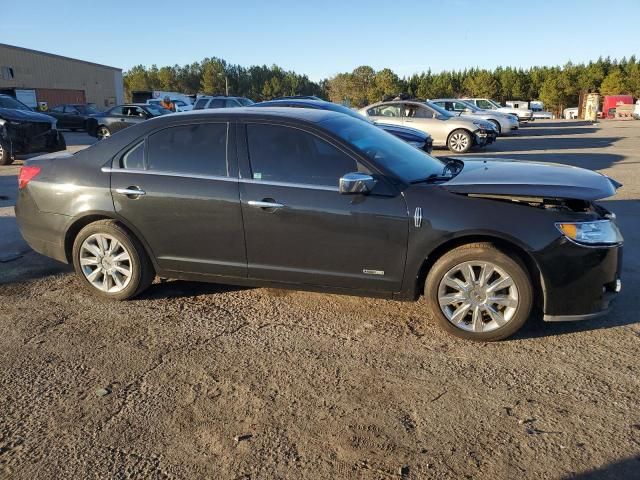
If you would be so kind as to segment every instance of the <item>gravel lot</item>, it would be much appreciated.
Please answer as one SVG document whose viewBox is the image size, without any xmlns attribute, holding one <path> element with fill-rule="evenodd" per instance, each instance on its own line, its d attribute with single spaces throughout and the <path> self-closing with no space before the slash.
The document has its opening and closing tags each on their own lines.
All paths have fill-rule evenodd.
<svg viewBox="0 0 640 480">
<path fill-rule="evenodd" d="M 155 284 L 142 298 L 122 303 L 101 301 L 81 289 L 68 268 L 29 251 L 17 233 L 13 213 L 17 167 L 0 167 L 0 478 L 161 478 L 272 479 L 276 478 L 453 479 L 640 478 L 640 361 L 640 319 L 638 295 L 640 284 L 640 122 L 608 122 L 595 126 L 569 120 L 527 125 L 512 137 L 500 139 L 480 155 L 566 163 L 602 171 L 625 184 L 614 199 L 602 203 L 617 213 L 626 241 L 623 291 L 609 316 L 583 323 L 549 324 L 533 319 L 514 340 L 493 344 L 468 343 L 443 334 L 430 320 L 421 304 L 268 289 L 249 289 L 175 281 Z M 68 143 L 79 149 L 89 137 L 68 133 Z"/>
</svg>

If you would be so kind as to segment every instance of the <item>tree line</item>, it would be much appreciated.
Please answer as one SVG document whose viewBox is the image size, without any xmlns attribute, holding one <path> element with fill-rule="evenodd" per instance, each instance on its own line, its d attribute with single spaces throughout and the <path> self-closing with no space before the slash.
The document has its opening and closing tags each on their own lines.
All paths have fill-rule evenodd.
<svg viewBox="0 0 640 480">
<path fill-rule="evenodd" d="M 306 76 L 271 65 L 245 67 L 228 63 L 221 59 L 213 57 L 182 66 L 146 67 L 141 64 L 124 73 L 124 82 L 127 95 L 136 90 L 157 90 L 178 91 L 190 94 L 225 94 L 225 78 L 231 95 L 246 96 L 255 100 L 266 100 L 285 95 L 314 95 L 339 103 L 360 107 L 402 93 L 418 98 L 458 97 L 465 96 L 493 98 L 501 102 L 508 100 L 542 100 L 548 110 L 559 111 L 568 106 L 577 106 L 579 95 L 584 92 L 598 92 L 603 95 L 628 94 L 640 98 L 640 61 L 633 56 L 619 60 L 607 57 L 586 63 L 568 63 L 563 66 L 539 66 L 528 68 L 499 67 L 493 70 L 474 68 L 433 73 L 431 70 L 401 78 L 388 67 L 377 71 L 369 66 L 359 66 L 351 72 L 341 73 L 319 82 L 313 82 Z"/>
</svg>

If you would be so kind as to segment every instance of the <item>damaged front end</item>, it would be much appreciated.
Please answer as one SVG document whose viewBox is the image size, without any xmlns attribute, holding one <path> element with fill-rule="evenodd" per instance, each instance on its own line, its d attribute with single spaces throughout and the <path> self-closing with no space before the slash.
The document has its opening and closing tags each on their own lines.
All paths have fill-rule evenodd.
<svg viewBox="0 0 640 480">
<path fill-rule="evenodd" d="M 63 136 L 58 130 L 54 128 L 51 122 L 20 121 L 0 119 L 0 140 L 4 149 L 7 149 L 10 155 L 35 153 L 42 152 L 54 152 L 66 149 L 66 144 Z"/>
</svg>

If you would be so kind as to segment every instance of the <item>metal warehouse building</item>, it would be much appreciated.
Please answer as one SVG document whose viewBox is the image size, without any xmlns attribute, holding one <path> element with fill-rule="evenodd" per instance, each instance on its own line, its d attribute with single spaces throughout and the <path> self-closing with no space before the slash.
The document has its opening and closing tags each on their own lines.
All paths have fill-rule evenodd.
<svg viewBox="0 0 640 480">
<path fill-rule="evenodd" d="M 123 81 L 121 69 L 34 50 L 4 44 L 0 44 L 0 93 L 9 94 L 32 107 L 37 107 L 40 102 L 45 102 L 50 107 L 63 103 L 93 103 L 100 111 L 114 105 L 123 103 Z"/>
</svg>

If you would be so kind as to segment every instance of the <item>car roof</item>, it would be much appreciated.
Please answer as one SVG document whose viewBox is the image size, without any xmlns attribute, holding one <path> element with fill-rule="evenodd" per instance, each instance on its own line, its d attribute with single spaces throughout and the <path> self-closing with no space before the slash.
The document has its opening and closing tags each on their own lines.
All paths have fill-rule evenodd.
<svg viewBox="0 0 640 480">
<path fill-rule="evenodd" d="M 242 107 L 222 109 L 214 109 L 196 110 L 185 112 L 179 112 L 165 117 L 172 117 L 173 119 L 186 117 L 197 118 L 222 117 L 268 117 L 288 119 L 300 120 L 312 123 L 317 123 L 336 116 L 344 114 L 330 110 L 312 109 L 289 107 L 257 107 L 250 106 L 246 107 Z"/>
<path fill-rule="evenodd" d="M 425 106 L 427 104 L 424 102 L 412 100 L 391 100 L 389 101 L 383 101 L 374 103 L 363 108 L 369 109 L 370 108 L 381 105 L 392 104 L 403 103 L 421 105 Z"/>
</svg>

